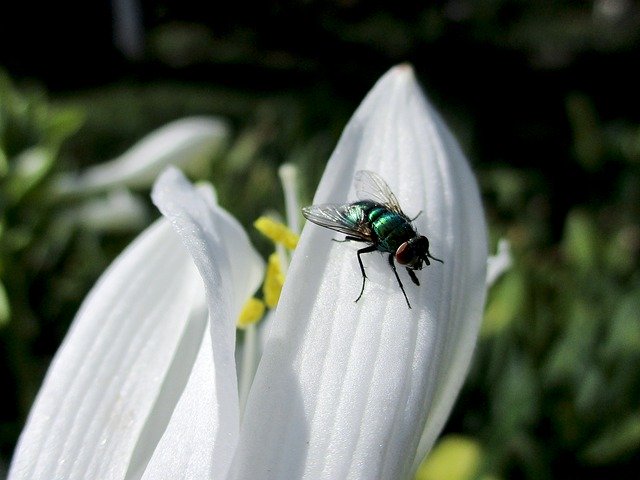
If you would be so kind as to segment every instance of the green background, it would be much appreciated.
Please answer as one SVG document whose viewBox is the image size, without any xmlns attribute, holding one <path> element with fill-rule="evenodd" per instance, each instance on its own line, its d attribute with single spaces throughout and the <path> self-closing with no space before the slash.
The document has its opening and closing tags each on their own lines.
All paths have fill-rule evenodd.
<svg viewBox="0 0 640 480">
<path fill-rule="evenodd" d="M 223 115 L 233 132 L 212 161 L 206 177 L 217 187 L 221 204 L 240 219 L 263 254 L 272 248 L 250 227 L 253 220 L 269 209 L 284 211 L 277 169 L 285 161 L 300 166 L 303 202 L 308 202 L 345 122 L 376 80 L 395 63 L 411 62 L 430 99 L 443 114 L 468 155 L 481 185 L 493 245 L 504 236 L 512 245 L 514 266 L 490 291 L 482 333 L 472 369 L 444 433 L 471 440 L 479 453 L 467 478 L 633 478 L 640 466 L 640 278 L 638 271 L 640 244 L 640 76 L 635 68 L 640 58 L 640 7 L 636 1 L 613 0 L 591 2 L 455 1 L 425 3 L 329 1 L 239 3 L 225 6 L 195 2 L 139 2 L 139 33 L 125 50 L 111 2 L 73 2 L 36 9 L 27 4 L 0 18 L 0 367 L 2 386 L 0 417 L 0 468 L 6 469 L 22 425 L 48 365 L 83 298 L 103 270 L 144 225 L 109 231 L 68 226 L 67 220 L 83 199 L 54 200 L 46 191 L 57 173 L 76 170 L 118 156 L 146 133 L 174 119 L 193 114 Z M 25 158 L 33 159 L 37 168 L 24 169 Z"/>
</svg>

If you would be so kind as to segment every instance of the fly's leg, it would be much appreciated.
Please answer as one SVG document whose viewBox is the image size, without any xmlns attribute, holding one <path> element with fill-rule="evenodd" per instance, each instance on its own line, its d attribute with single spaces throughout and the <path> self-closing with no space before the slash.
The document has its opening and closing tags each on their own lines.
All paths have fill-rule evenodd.
<svg viewBox="0 0 640 480">
<path fill-rule="evenodd" d="M 409 309 L 411 309 L 411 306 L 408 299 L 402 283 L 397 272 L 394 261 L 394 257 L 393 254 L 389 254 L 388 260 L 391 267 L 392 268 L 399 285 L 407 303 Z M 417 281 L 417 278 L 415 278 L 415 281 Z M 412 276 L 412 280 L 414 279 Z"/>
<path fill-rule="evenodd" d="M 361 258 L 361 254 L 373 252 L 377 250 L 376 245 L 371 245 L 361 249 L 357 251 L 357 255 L 361 271 L 363 278 L 362 287 L 360 293 L 355 302 L 358 302 L 362 296 L 364 289 L 366 279 L 366 275 L 365 270 Z M 349 239 L 349 237 L 346 238 Z"/>
<path fill-rule="evenodd" d="M 368 240 L 364 240 L 360 238 L 352 236 L 347 236 L 342 240 L 337 239 L 333 239 L 331 240 L 338 243 L 342 243 L 352 241 L 365 242 Z"/>
<path fill-rule="evenodd" d="M 433 260 L 434 260 L 443 264 L 444 264 L 443 260 L 436 258 L 430 255 L 432 254 L 428 253 L 427 252 L 427 257 L 432 259 Z M 429 264 L 428 261 L 427 264 Z"/>
<path fill-rule="evenodd" d="M 418 279 L 413 270 L 409 268 L 406 268 L 407 271 L 411 279 L 415 285 L 420 286 L 419 280 Z"/>
<path fill-rule="evenodd" d="M 409 220 L 412 221 L 412 222 L 418 218 L 423 212 L 422 210 L 420 211 L 419 211 L 417 215 L 414 217 Z"/>
<path fill-rule="evenodd" d="M 371 245 L 357 251 L 357 255 L 359 264 L 363 279 L 361 290 L 355 302 L 359 301 L 363 294 L 365 283 L 367 278 L 363 264 L 360 255 L 364 253 L 370 253 L 378 250 L 375 245 Z M 355 236 L 347 235 L 343 240 L 331 239 L 336 242 L 341 243 L 352 241 L 359 242 L 367 242 L 369 241 Z"/>
</svg>

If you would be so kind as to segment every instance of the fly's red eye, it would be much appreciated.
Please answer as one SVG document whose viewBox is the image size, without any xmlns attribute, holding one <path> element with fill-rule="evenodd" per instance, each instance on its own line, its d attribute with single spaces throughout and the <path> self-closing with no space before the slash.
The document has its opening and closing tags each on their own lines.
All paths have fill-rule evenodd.
<svg viewBox="0 0 640 480">
<path fill-rule="evenodd" d="M 403 242 L 397 250 L 395 254 L 395 258 L 398 263 L 402 265 L 407 265 L 411 263 L 414 259 L 414 255 L 413 248 L 410 247 L 408 242 Z"/>
</svg>

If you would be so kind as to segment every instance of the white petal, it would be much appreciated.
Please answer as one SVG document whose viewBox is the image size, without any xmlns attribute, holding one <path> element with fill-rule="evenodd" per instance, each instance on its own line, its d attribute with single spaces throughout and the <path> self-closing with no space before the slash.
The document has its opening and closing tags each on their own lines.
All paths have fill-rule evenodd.
<svg viewBox="0 0 640 480">
<path fill-rule="evenodd" d="M 503 238 L 498 243 L 496 255 L 491 256 L 488 258 L 486 283 L 489 288 L 512 266 L 512 260 L 509 241 Z"/>
<path fill-rule="evenodd" d="M 138 231 L 148 224 L 148 214 L 146 205 L 141 198 L 124 188 L 118 188 L 108 192 L 106 196 L 97 198 L 90 198 L 80 207 L 79 211 L 71 213 L 83 228 L 96 232 L 115 232 Z"/>
<path fill-rule="evenodd" d="M 201 362 L 194 371 L 179 405 L 149 467 L 151 478 L 188 478 L 183 467 L 188 463 L 194 479 L 209 475 L 219 479 L 226 475 L 237 441 L 239 425 L 239 403 L 234 353 L 235 347 L 235 322 L 244 303 L 259 285 L 263 274 L 263 261 L 252 247 L 246 234 L 238 222 L 214 203 L 211 195 L 205 191 L 197 192 L 178 170 L 170 168 L 160 176 L 154 188 L 153 197 L 155 203 L 178 231 L 204 279 L 210 315 L 210 354 L 201 352 Z M 194 457 L 199 459 L 198 463 L 192 463 Z"/>
<path fill-rule="evenodd" d="M 178 479 L 223 478 L 226 467 L 215 461 L 214 454 L 214 440 L 218 435 L 218 426 L 220 422 L 220 415 L 226 414 L 216 401 L 215 374 L 211 336 L 205 335 L 198 352 L 198 356 L 185 390 L 174 411 L 166 430 L 147 465 L 141 465 L 135 476 L 130 475 L 127 480 L 136 478 L 149 479 Z"/>
<path fill-rule="evenodd" d="M 168 222 L 160 221 L 143 233 L 109 268 L 84 302 L 62 346 L 56 355 L 24 429 L 11 468 L 9 479 L 96 478 L 124 478 L 132 458 L 143 453 L 137 446 L 139 436 L 147 427 L 148 416 L 157 408 L 158 399 L 175 404 L 181 392 L 196 355 L 188 346 L 200 343 L 206 324 L 202 281 L 186 251 Z M 154 420 L 161 430 L 167 417 Z"/>
<path fill-rule="evenodd" d="M 182 236 L 182 242 L 165 219 L 144 233 L 115 261 L 85 301 L 63 345 L 57 354 L 22 435 L 11 469 L 10 478 L 140 478 L 148 467 L 148 478 L 153 478 L 158 466 L 165 466 L 161 479 L 173 468 L 177 479 L 179 475 L 226 472 L 235 442 L 229 441 L 228 424 L 237 433 L 237 398 L 234 365 L 225 360 L 229 350 L 233 353 L 234 322 L 243 301 L 257 286 L 264 266 L 237 222 L 213 204 L 212 192 L 193 190 L 177 172 L 169 172 L 159 190 L 163 207 Z M 205 286 L 189 252 L 193 254 L 207 280 L 208 306 L 204 296 Z M 172 187 L 176 199 L 167 199 Z M 232 253 L 238 256 L 237 261 L 229 262 Z M 182 208 L 193 208 L 192 214 L 183 212 Z M 208 328 L 209 309 L 212 322 Z"/>
<path fill-rule="evenodd" d="M 340 235 L 314 225 L 306 226 L 290 267 L 270 336 L 249 397 L 233 471 L 236 478 L 356 478 L 399 479 L 411 476 L 414 458 L 424 454 L 443 425 L 468 367 L 480 322 L 485 295 L 486 231 L 478 188 L 464 156 L 444 124 L 424 98 L 408 65 L 394 68 L 378 82 L 349 123 L 327 167 L 313 203 L 354 201 L 353 174 L 361 168 L 376 171 L 389 183 L 409 217 L 423 211 L 415 222 L 418 231 L 430 237 L 432 255 L 445 260 L 444 266 L 437 262 L 417 273 L 422 286 L 413 286 L 405 272 L 399 272 L 413 308 L 409 310 L 385 258 L 373 253 L 363 257 L 369 278 L 361 301 L 354 303 L 362 282 L 355 252 L 359 245 L 331 242 Z"/>
<path fill-rule="evenodd" d="M 54 194 L 63 195 L 94 192 L 120 186 L 137 187 L 149 187 L 160 173 L 169 165 L 177 165 L 183 168 L 197 167 L 199 163 L 205 161 L 220 147 L 227 135 L 228 131 L 226 124 L 217 118 L 205 117 L 191 117 L 174 121 L 154 131 L 142 139 L 122 155 L 112 160 L 87 169 L 83 174 L 76 178 L 67 176 L 60 178 Z"/>
<path fill-rule="evenodd" d="M 169 219 L 180 236 L 195 262 L 205 282 L 212 311 L 219 306 L 218 289 L 223 275 L 230 274 L 230 282 L 225 287 L 227 296 L 222 300 L 229 300 L 225 305 L 230 308 L 234 323 L 246 300 L 256 289 L 262 278 L 264 267 L 264 262 L 252 246 L 244 229 L 231 215 L 216 204 L 213 192 L 204 186 L 196 190 L 178 169 L 170 167 L 157 180 L 152 193 L 153 200 L 165 217 Z"/>
</svg>

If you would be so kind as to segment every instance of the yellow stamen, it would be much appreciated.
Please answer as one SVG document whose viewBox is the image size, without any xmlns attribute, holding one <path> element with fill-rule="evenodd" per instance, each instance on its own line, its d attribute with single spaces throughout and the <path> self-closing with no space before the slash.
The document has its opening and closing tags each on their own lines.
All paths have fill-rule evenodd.
<svg viewBox="0 0 640 480">
<path fill-rule="evenodd" d="M 263 301 L 252 296 L 245 304 L 240 314 L 236 323 L 237 327 L 241 329 L 244 329 L 250 325 L 256 323 L 263 317 L 265 310 L 265 305 Z"/>
<path fill-rule="evenodd" d="M 280 263 L 279 257 L 277 253 L 272 253 L 269 258 L 267 269 L 263 286 L 263 291 L 265 303 L 269 308 L 273 308 L 277 305 L 285 278 Z"/>
<path fill-rule="evenodd" d="M 285 225 L 270 218 L 265 216 L 260 216 L 254 223 L 255 228 L 261 233 L 275 243 L 281 244 L 291 251 L 297 246 L 299 236 L 292 231 Z"/>
</svg>

